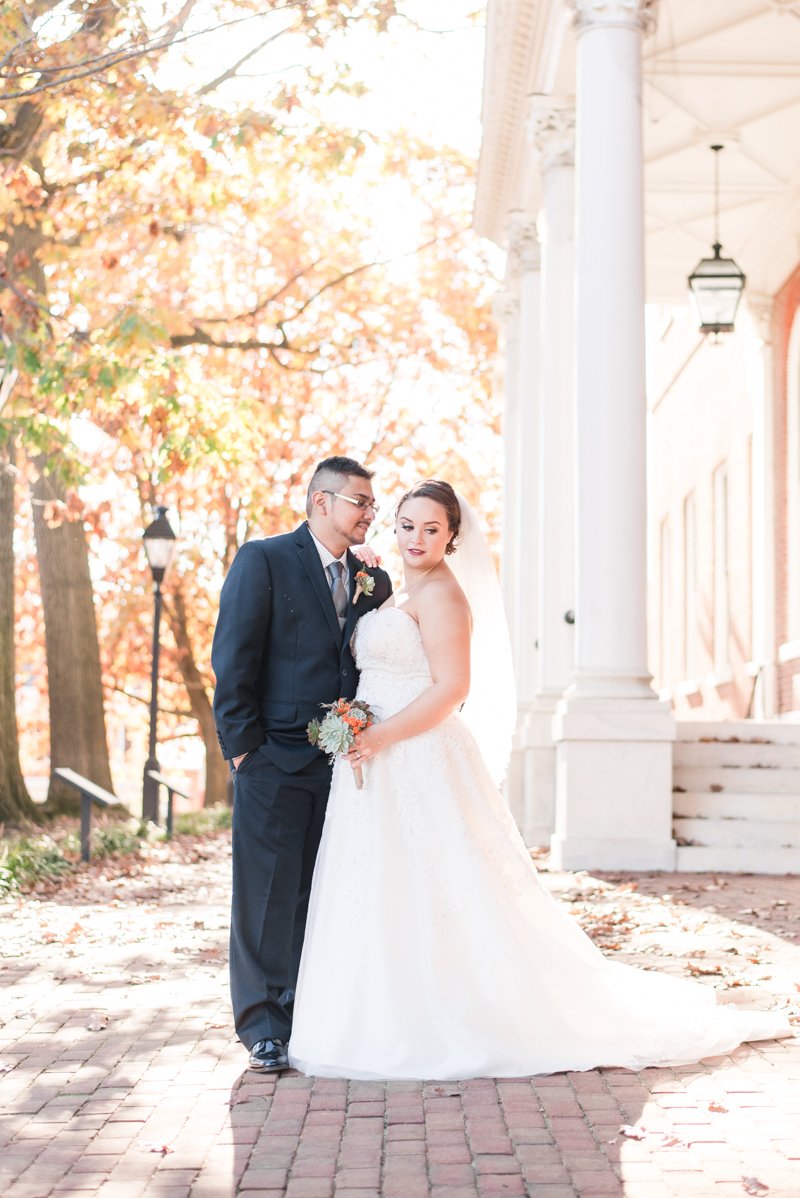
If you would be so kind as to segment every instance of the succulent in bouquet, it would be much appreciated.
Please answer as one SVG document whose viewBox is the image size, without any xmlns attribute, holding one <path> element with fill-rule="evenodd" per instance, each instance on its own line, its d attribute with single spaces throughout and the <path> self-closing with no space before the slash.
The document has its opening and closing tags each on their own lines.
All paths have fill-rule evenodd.
<svg viewBox="0 0 800 1198">
<path fill-rule="evenodd" d="M 360 700 L 350 700 L 342 698 L 331 704 L 321 704 L 329 710 L 322 720 L 314 719 L 308 725 L 307 732 L 310 743 L 319 747 L 328 754 L 332 762 L 337 755 L 346 754 L 355 746 L 355 735 L 375 722 L 376 717 L 367 704 Z M 361 766 L 357 766 L 352 769 L 357 789 L 363 788 L 363 774 Z"/>
</svg>

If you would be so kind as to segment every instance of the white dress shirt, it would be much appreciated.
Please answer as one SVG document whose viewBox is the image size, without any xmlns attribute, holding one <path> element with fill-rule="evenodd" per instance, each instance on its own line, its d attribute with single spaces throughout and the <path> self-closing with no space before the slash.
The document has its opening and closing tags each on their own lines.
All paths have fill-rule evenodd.
<svg viewBox="0 0 800 1198">
<path fill-rule="evenodd" d="M 339 561 L 343 568 L 342 579 L 349 602 L 351 591 L 350 573 L 347 558 L 347 549 L 339 559 L 338 559 L 320 542 L 309 528 L 316 547 L 324 570 L 330 586 L 331 582 L 331 576 L 328 572 L 328 568 L 334 561 Z"/>
</svg>

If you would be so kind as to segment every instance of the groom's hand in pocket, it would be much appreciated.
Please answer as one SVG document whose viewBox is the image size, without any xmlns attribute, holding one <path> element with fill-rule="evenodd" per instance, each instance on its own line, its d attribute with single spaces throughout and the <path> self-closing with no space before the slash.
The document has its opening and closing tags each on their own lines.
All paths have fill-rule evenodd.
<svg viewBox="0 0 800 1198">
<path fill-rule="evenodd" d="M 246 753 L 232 759 L 231 758 L 234 769 L 238 769 L 241 763 L 245 758 L 248 754 Z"/>
</svg>

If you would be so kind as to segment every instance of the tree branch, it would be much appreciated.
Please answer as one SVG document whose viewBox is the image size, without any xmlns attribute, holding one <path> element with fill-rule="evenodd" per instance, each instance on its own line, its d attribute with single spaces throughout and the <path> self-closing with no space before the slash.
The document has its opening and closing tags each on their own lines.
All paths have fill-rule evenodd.
<svg viewBox="0 0 800 1198">
<path fill-rule="evenodd" d="M 239 68 L 251 58 L 288 31 L 292 27 L 290 26 L 268 37 L 265 41 L 248 52 L 237 62 L 222 74 L 196 92 L 197 97 L 201 97 L 217 89 L 224 82 L 236 76 Z"/>
<path fill-rule="evenodd" d="M 295 348 L 285 341 L 281 342 L 264 341 L 254 338 L 241 341 L 216 341 L 201 329 L 194 325 L 192 334 L 178 334 L 170 336 L 170 342 L 173 348 L 182 348 L 189 345 L 204 345 L 212 348 L 240 350 L 260 349 L 275 350 L 284 350 L 288 352 L 307 355 L 316 354 L 316 350 L 303 350 Z"/>
<path fill-rule="evenodd" d="M 255 316 L 272 303 L 280 299 L 293 284 L 318 265 L 318 261 L 299 271 L 285 283 L 275 292 L 264 300 L 259 302 L 256 307 L 247 312 L 231 317 L 215 317 L 201 318 L 203 324 L 209 323 L 213 324 L 220 323 L 235 323 Z"/>
<path fill-rule="evenodd" d="M 44 312 L 48 317 L 58 319 L 58 317 L 48 309 L 48 308 L 27 296 L 5 277 L 0 274 L 0 285 L 4 285 L 13 291 L 21 301 Z"/>
<path fill-rule="evenodd" d="M 65 66 L 47 65 L 23 67 L 13 72 L 13 76 L 2 71 L 0 77 L 8 81 L 11 77 L 18 79 L 28 76 L 56 76 L 24 90 L 0 93 L 0 101 L 29 98 L 41 92 L 63 88 L 69 83 L 80 80 L 109 69 L 124 62 L 169 48 L 187 41 L 243 22 L 298 6 L 300 0 L 290 0 L 286 4 L 274 9 L 268 14 L 258 12 L 235 18 L 207 28 L 178 36 L 172 34 L 148 40 L 137 46 L 122 47 L 118 50 L 88 58 Z M 62 75 L 66 71 L 73 71 L 68 75 Z"/>
<path fill-rule="evenodd" d="M 277 326 L 283 331 L 283 324 L 303 314 L 308 307 L 326 291 L 369 269 L 386 265 L 406 257 L 412 256 L 425 250 L 439 241 L 437 236 L 422 245 L 395 258 L 367 263 L 339 275 L 325 283 L 315 292 L 294 312 Z M 318 261 L 296 273 L 275 293 L 248 312 L 234 316 L 216 317 L 196 317 L 198 324 L 231 324 L 253 317 L 284 294 L 292 284 L 317 266 Z M 269 348 L 274 345 L 278 348 L 291 348 L 286 344 L 265 343 L 258 347 Z M 458 230 L 441 240 L 446 240 L 458 235 Z M 195 343 L 214 344 L 209 337 L 208 341 Z M 195 332 L 202 336 L 207 336 L 201 333 L 195 325 Z M 193 342 L 177 342 L 173 339 L 174 345 Z"/>
<path fill-rule="evenodd" d="M 150 700 L 128 692 L 119 686 L 114 685 L 111 689 L 116 692 L 122 694 L 128 698 L 145 704 L 149 706 Z M 167 714 L 189 718 L 195 718 L 190 710 L 178 710 L 168 709 L 158 706 L 158 712 L 162 714 Z"/>
</svg>

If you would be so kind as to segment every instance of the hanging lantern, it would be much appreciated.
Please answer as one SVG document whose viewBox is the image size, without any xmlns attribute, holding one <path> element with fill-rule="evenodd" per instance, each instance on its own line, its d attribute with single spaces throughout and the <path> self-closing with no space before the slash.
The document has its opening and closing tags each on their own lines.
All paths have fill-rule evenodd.
<svg viewBox="0 0 800 1198">
<path fill-rule="evenodd" d="M 701 333 L 732 332 L 739 301 L 746 281 L 745 276 L 733 259 L 720 257 L 721 246 L 718 242 L 713 245 L 714 257 L 701 259 L 688 279 L 691 295 Z"/>
<path fill-rule="evenodd" d="M 719 238 L 719 153 L 723 148 L 722 144 L 709 147 L 715 152 L 715 241 L 713 247 L 714 257 L 702 259 L 688 278 L 688 285 L 701 332 L 706 333 L 732 332 L 739 302 L 746 280 L 744 274 L 733 259 L 720 256 L 722 247 Z"/>
</svg>

